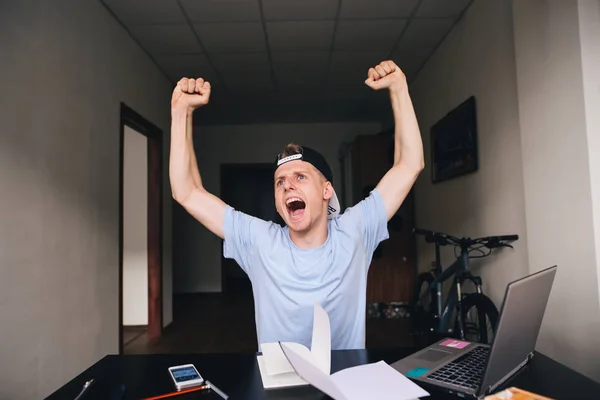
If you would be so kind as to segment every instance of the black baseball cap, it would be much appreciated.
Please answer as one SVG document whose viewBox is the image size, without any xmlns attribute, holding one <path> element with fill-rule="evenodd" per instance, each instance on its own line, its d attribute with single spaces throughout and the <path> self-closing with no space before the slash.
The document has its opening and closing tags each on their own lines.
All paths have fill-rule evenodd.
<svg viewBox="0 0 600 400">
<path fill-rule="evenodd" d="M 284 163 L 296 160 L 301 160 L 309 163 L 322 173 L 326 180 L 330 182 L 333 187 L 333 174 L 331 169 L 325 158 L 317 151 L 311 148 L 304 146 L 299 146 L 300 153 L 290 155 L 283 158 L 281 153 L 276 157 L 274 169 L 275 170 Z M 333 196 L 329 199 L 328 210 L 328 219 L 332 219 L 340 214 L 340 204 L 334 188 L 333 189 Z"/>
</svg>

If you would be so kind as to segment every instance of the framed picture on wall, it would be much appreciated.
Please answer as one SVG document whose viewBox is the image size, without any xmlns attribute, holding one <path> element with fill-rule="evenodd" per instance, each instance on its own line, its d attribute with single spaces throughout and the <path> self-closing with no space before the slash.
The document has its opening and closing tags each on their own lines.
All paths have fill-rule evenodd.
<svg viewBox="0 0 600 400">
<path fill-rule="evenodd" d="M 432 182 L 436 183 L 474 172 L 478 170 L 477 126 L 475 97 L 471 96 L 432 126 L 430 130 L 430 142 L 432 166 Z"/>
</svg>

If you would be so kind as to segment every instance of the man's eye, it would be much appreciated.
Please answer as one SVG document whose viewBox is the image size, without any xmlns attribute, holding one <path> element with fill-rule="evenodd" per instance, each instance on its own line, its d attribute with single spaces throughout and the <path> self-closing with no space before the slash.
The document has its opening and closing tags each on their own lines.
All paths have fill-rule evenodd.
<svg viewBox="0 0 600 400">
<path fill-rule="evenodd" d="M 298 179 L 303 179 L 306 177 L 304 175 L 300 174 L 299 176 L 298 174 Z"/>
<path fill-rule="evenodd" d="M 284 182 L 281 180 L 280 180 L 276 182 L 276 185 L 280 185 Z"/>
</svg>

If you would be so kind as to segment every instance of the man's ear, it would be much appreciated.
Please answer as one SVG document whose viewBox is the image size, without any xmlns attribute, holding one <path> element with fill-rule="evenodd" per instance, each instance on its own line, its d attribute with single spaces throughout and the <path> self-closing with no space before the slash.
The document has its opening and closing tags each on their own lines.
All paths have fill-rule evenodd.
<svg viewBox="0 0 600 400">
<path fill-rule="evenodd" d="M 324 200 L 329 200 L 333 195 L 333 189 L 332 184 L 328 181 L 324 184 L 323 195 Z"/>
</svg>

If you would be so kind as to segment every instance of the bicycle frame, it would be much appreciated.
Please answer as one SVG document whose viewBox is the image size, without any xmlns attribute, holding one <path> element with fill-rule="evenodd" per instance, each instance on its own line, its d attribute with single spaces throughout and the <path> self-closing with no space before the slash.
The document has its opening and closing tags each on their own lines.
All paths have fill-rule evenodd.
<svg viewBox="0 0 600 400">
<path fill-rule="evenodd" d="M 459 256 L 449 267 L 442 271 L 440 259 L 439 243 L 435 243 L 436 262 L 435 275 L 433 282 L 431 284 L 431 289 L 437 292 L 435 313 L 436 317 L 439 321 L 436 328 L 436 334 L 446 334 L 450 331 L 453 313 L 451 311 L 457 310 L 457 315 L 460 338 L 464 340 L 464 325 L 462 319 L 462 294 L 461 287 L 466 280 L 470 280 L 475 284 L 478 293 L 482 293 L 482 283 L 481 278 L 471 274 L 469 270 L 469 258 L 468 249 L 462 248 Z M 453 276 L 453 283 L 445 303 L 442 302 L 442 283 L 451 278 Z"/>
<path fill-rule="evenodd" d="M 492 302 L 483 294 L 481 277 L 472 275 L 469 269 L 470 252 L 479 250 L 483 247 L 487 248 L 489 252 L 483 252 L 476 258 L 485 257 L 491 253 L 492 249 L 502 247 L 513 247 L 505 242 L 518 240 L 518 235 L 500 235 L 475 238 L 465 237 L 460 238 L 447 234 L 414 227 L 413 232 L 425 236 L 426 243 L 435 243 L 435 258 L 434 267 L 428 273 L 433 279 L 419 275 L 417 293 L 421 293 L 421 286 L 424 281 L 430 282 L 428 291 L 415 298 L 415 314 L 419 320 L 425 311 L 425 324 L 421 328 L 427 327 L 426 331 L 441 336 L 452 336 L 465 340 L 465 322 L 463 318 L 463 300 L 468 301 L 467 307 L 475 306 L 479 309 L 478 303 L 484 302 L 484 308 L 495 308 Z M 460 253 L 448 268 L 442 269 L 440 253 L 440 246 L 449 246 L 460 247 Z M 464 282 L 468 280 L 475 284 L 477 294 L 472 297 L 465 297 L 462 292 Z M 444 303 L 442 296 L 442 283 L 452 277 L 452 285 Z M 435 305 L 430 303 L 428 309 L 422 308 L 419 304 L 426 300 L 426 296 L 431 296 L 437 293 Z M 497 310 L 492 313 L 492 320 L 497 321 Z M 433 322 L 436 327 L 431 327 Z M 457 332 L 452 332 L 455 327 Z"/>
</svg>

